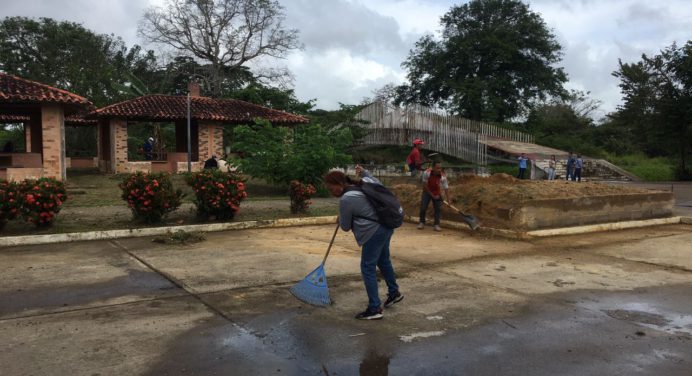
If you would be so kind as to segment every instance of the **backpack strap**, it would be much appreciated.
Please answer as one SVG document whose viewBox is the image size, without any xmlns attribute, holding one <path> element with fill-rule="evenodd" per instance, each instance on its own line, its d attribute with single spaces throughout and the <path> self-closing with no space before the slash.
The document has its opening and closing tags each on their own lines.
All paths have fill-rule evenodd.
<svg viewBox="0 0 692 376">
<path fill-rule="evenodd" d="M 354 185 L 343 188 L 344 189 L 344 193 L 351 191 L 357 191 L 362 192 L 368 202 L 372 205 L 369 198 L 367 196 L 363 191 L 362 187 Z M 380 222 L 376 219 L 375 219 L 368 217 L 354 215 L 353 218 L 359 218 L 379 223 Z M 350 227 L 353 227 L 353 223 L 352 226 Z"/>
</svg>

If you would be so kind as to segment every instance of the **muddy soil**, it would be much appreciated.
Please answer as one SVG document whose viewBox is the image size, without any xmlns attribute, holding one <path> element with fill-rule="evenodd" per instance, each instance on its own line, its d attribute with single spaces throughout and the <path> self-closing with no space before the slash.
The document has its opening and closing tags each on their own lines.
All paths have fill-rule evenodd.
<svg viewBox="0 0 692 376">
<path fill-rule="evenodd" d="M 509 208 L 547 199 L 563 199 L 629 195 L 630 194 L 645 194 L 653 191 L 648 189 L 594 182 L 585 182 L 579 183 L 563 181 L 542 181 L 520 180 L 506 174 L 500 173 L 489 177 L 467 176 L 450 179 L 450 196 L 454 205 L 458 208 L 481 219 L 486 226 L 505 228 L 505 223 L 494 219 L 498 208 Z M 421 190 L 420 185 L 412 181 L 407 183 L 395 184 L 391 186 L 399 198 L 405 211 L 409 215 L 418 217 L 421 199 Z M 461 221 L 461 217 L 450 209 L 443 208 L 442 218 L 454 221 Z M 431 204 L 425 217 L 432 219 L 434 215 Z"/>
</svg>

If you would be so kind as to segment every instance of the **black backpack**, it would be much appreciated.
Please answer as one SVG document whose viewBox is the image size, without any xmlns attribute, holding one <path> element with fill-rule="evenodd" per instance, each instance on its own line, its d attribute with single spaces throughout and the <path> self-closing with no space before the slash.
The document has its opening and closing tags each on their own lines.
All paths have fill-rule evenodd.
<svg viewBox="0 0 692 376">
<path fill-rule="evenodd" d="M 380 184 L 363 182 L 362 186 L 352 186 L 347 188 L 346 191 L 354 190 L 363 192 L 363 193 L 373 207 L 378 217 L 377 220 L 370 218 L 364 218 L 370 220 L 375 221 L 388 228 L 393 229 L 400 227 L 404 219 L 404 213 L 400 203 L 396 196 L 387 188 Z"/>
</svg>

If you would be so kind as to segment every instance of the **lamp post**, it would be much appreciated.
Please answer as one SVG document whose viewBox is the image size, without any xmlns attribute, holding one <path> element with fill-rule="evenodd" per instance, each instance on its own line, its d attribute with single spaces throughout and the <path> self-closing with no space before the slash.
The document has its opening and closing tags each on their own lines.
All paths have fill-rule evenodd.
<svg viewBox="0 0 692 376">
<path fill-rule="evenodd" d="M 187 163 L 188 173 L 192 172 L 191 171 L 191 109 L 190 111 L 191 103 L 191 99 L 189 91 L 187 97 Z"/>
</svg>

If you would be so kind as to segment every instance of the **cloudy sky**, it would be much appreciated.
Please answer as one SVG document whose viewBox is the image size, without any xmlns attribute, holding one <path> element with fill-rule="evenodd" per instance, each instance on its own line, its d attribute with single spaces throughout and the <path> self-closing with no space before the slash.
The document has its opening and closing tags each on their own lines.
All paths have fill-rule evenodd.
<svg viewBox="0 0 692 376">
<path fill-rule="evenodd" d="M 417 40 L 423 35 L 439 31 L 439 18 L 453 6 L 467 1 L 435 0 L 279 0 L 285 8 L 287 26 L 299 30 L 304 49 L 293 53 L 282 63 L 293 72 L 295 91 L 301 100 L 317 99 L 318 108 L 336 109 L 339 103 L 355 104 L 386 83 L 403 83 L 406 73 L 400 66 Z M 564 57 L 561 64 L 569 75 L 568 88 L 591 92 L 591 97 L 602 101 L 601 115 L 614 110 L 621 98 L 617 82 L 610 74 L 617 69 L 618 57 L 625 62 L 638 61 L 642 53 L 654 54 L 676 41 L 681 44 L 692 38 L 692 1 L 686 0 L 530 0 L 530 8 L 541 15 L 563 46 Z M 163 0 L 0 0 L 0 17 L 13 16 L 46 17 L 77 22 L 97 32 L 119 35 L 129 44 L 145 44 L 137 35 L 137 24 L 146 6 L 162 4 Z"/>
</svg>

